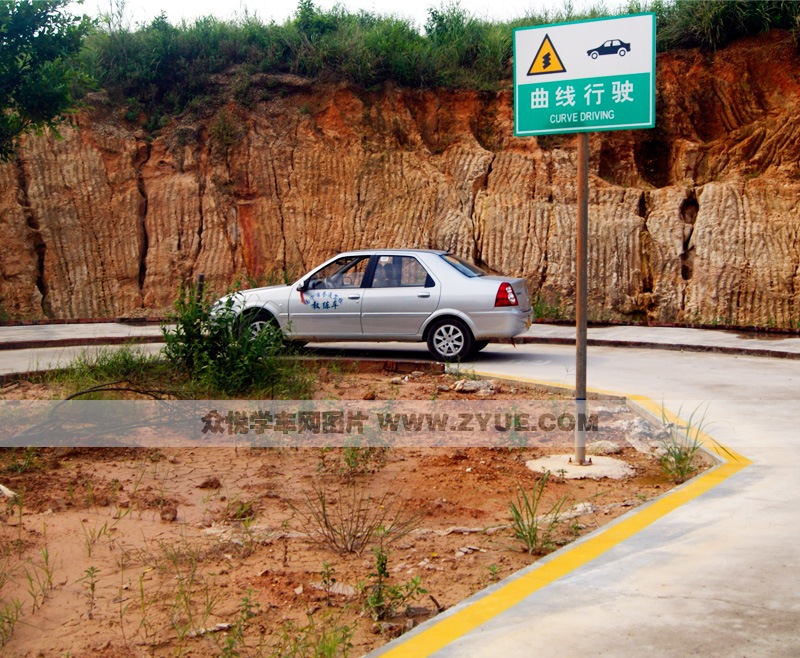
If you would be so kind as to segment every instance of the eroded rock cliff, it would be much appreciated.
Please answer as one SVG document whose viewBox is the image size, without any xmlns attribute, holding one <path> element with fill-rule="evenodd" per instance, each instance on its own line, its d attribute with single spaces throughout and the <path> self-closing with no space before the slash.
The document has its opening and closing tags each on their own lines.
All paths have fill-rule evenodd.
<svg viewBox="0 0 800 658">
<path fill-rule="evenodd" d="M 343 249 L 386 245 L 449 248 L 493 270 L 527 277 L 535 294 L 568 316 L 573 304 L 576 201 L 576 149 L 574 137 L 513 138 L 511 90 L 494 93 L 402 90 L 395 88 L 367 91 L 285 76 L 253 79 L 260 100 L 246 108 L 233 103 L 174 120 L 152 139 L 99 98 L 61 130 L 62 140 L 49 135 L 27 138 L 17 160 L 0 167 L 0 310 L 10 317 L 80 318 L 160 313 L 172 303 L 178 286 L 203 272 L 209 284 L 221 289 L 238 279 L 246 284 L 290 278 Z M 791 36 L 774 31 L 713 54 L 688 50 L 658 56 L 658 121 L 655 130 L 594 134 L 590 140 L 590 315 L 591 319 L 797 327 L 800 319 L 800 61 Z"/>
</svg>

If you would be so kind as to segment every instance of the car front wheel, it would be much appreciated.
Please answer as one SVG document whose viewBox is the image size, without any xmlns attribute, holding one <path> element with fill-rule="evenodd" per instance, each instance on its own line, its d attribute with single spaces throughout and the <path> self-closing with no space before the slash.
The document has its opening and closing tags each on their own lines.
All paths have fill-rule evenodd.
<svg viewBox="0 0 800 658">
<path fill-rule="evenodd" d="M 242 316 L 240 327 L 240 335 L 248 334 L 251 338 L 255 338 L 263 331 L 279 331 L 280 329 L 277 320 L 269 313 L 265 311 L 246 311 Z"/>
<path fill-rule="evenodd" d="M 470 330 L 464 322 L 455 318 L 436 321 L 428 333 L 427 343 L 429 351 L 439 361 L 456 361 L 464 359 L 472 353 L 474 346 L 474 339 Z"/>
</svg>

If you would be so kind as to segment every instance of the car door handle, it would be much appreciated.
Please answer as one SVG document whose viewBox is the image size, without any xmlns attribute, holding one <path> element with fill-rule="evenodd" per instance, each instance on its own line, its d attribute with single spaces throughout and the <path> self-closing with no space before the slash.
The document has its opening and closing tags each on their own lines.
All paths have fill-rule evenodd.
<svg viewBox="0 0 800 658">
<path fill-rule="evenodd" d="M 350 294 L 349 296 L 348 294 L 348 299 L 352 300 L 356 300 L 360 299 L 360 295 L 356 294 Z"/>
<path fill-rule="evenodd" d="M 419 294 L 418 292 L 418 297 L 423 298 L 428 298 L 430 297 L 430 293 L 428 292 L 420 292 Z"/>
</svg>

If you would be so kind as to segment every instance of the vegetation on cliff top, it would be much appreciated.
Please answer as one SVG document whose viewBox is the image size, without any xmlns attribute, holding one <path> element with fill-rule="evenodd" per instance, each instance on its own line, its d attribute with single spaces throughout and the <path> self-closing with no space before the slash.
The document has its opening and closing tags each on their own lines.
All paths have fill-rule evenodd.
<svg viewBox="0 0 800 658">
<path fill-rule="evenodd" d="M 560 12 L 526 15 L 508 23 L 492 23 L 475 18 L 455 1 L 429 9 L 423 33 L 409 20 L 363 12 L 351 13 L 339 5 L 328 11 L 317 8 L 311 0 L 300 0 L 294 18 L 282 24 L 265 23 L 247 14 L 232 23 L 206 17 L 191 24 L 171 25 L 163 15 L 133 30 L 126 26 L 123 12 L 104 16 L 104 24 L 88 38 L 82 59 L 91 74 L 116 102 L 128 103 L 131 118 L 144 111 L 151 128 L 156 128 L 160 118 L 204 105 L 215 96 L 214 74 L 235 72 L 234 95 L 244 105 L 269 98 L 278 90 L 253 84 L 257 74 L 291 74 L 351 82 L 367 88 L 390 81 L 401 86 L 465 88 L 491 91 L 507 83 L 511 76 L 512 34 L 517 27 L 613 15 L 602 3 L 586 12 L 575 12 L 568 1 Z M 631 0 L 615 13 L 626 14 L 652 11 L 656 14 L 659 51 L 684 47 L 719 48 L 737 38 L 777 28 L 799 31 L 800 3 L 784 0 L 751 1 L 747 0 Z"/>
<path fill-rule="evenodd" d="M 164 14 L 132 30 L 125 15 L 125 0 L 112 0 L 110 8 L 85 39 L 82 51 L 73 64 L 96 81 L 114 103 L 127 106 L 129 119 L 145 120 L 147 129 L 154 130 L 175 114 L 216 104 L 214 100 L 231 97 L 246 106 L 282 93 L 280 82 L 262 74 L 292 74 L 320 79 L 349 81 L 366 89 L 389 81 L 405 87 L 436 87 L 494 90 L 510 83 L 513 28 L 620 14 L 655 12 L 659 51 L 684 47 L 719 48 L 737 38 L 776 28 L 800 31 L 800 3 L 788 0 L 633 0 L 612 12 L 602 2 L 587 11 L 576 12 L 569 0 L 560 11 L 526 15 L 508 23 L 492 23 L 474 17 L 454 0 L 446 0 L 431 9 L 422 31 L 409 20 L 360 11 L 353 13 L 338 5 L 328 11 L 317 8 L 312 0 L 299 0 L 294 17 L 282 24 L 266 23 L 247 13 L 234 22 L 207 17 L 177 26 L 170 24 Z M 32 3 L 3 1 L 2 6 L 17 7 Z M 6 44 L 8 25 L 1 24 L 0 35 Z M 59 1 L 33 5 L 53 4 L 67 21 Z M 9 109 L 0 97 L 0 111 Z M 218 84 L 222 73 L 227 84 Z M 73 87 L 73 96 L 81 92 Z"/>
</svg>

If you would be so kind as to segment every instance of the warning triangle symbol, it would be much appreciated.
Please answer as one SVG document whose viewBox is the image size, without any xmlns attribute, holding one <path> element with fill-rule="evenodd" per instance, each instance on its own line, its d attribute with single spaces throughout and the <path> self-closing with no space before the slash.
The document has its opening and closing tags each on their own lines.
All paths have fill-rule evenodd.
<svg viewBox="0 0 800 658">
<path fill-rule="evenodd" d="M 527 76 L 567 72 L 566 69 L 555 49 L 548 35 L 546 34 L 528 71 Z"/>
</svg>

